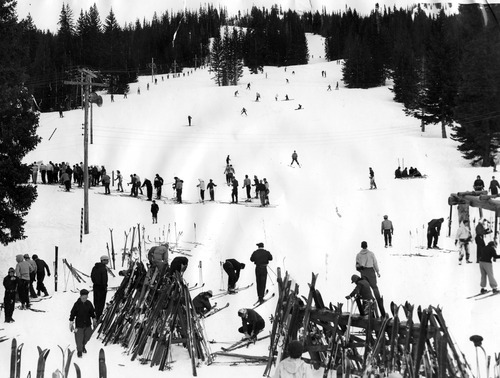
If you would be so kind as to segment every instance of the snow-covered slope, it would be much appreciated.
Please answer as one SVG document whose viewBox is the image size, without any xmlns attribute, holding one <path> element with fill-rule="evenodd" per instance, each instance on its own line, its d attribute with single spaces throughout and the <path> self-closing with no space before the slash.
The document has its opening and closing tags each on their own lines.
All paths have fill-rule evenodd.
<svg viewBox="0 0 500 378">
<path fill-rule="evenodd" d="M 124 232 L 139 223 L 145 226 L 146 237 L 153 241 L 171 231 L 170 241 L 182 231 L 179 241 L 192 255 L 185 277 L 192 285 L 199 280 L 198 262 L 202 261 L 205 289 L 220 290 L 220 260 L 232 257 L 249 264 L 240 277 L 241 286 L 255 281 L 253 267 L 248 260 L 257 242 L 263 242 L 274 258 L 270 266 L 271 278 L 278 268 L 288 271 L 299 284 L 301 294 L 306 294 L 312 271 L 319 274 L 317 285 L 326 301 L 341 302 L 352 289 L 349 278 L 354 272 L 354 260 L 363 239 L 377 256 L 381 270 L 379 285 L 386 303 L 409 301 L 418 305 L 440 305 L 460 349 L 472 360 L 475 352 L 467 337 L 475 333 L 485 336 L 484 345 L 489 354 L 500 350 L 498 331 L 492 328 L 497 298 L 481 301 L 464 300 L 480 289 L 478 264 L 458 265 L 458 253 L 432 253 L 430 257 L 407 256 L 422 251 L 415 248 L 424 244 L 426 224 L 430 219 L 449 216 L 448 194 L 469 189 L 478 173 L 488 182 L 492 169 L 470 167 L 458 154 L 455 141 L 441 138 L 438 125 L 421 134 L 418 121 L 405 116 L 400 105 L 393 102 L 389 86 L 367 90 L 348 90 L 342 86 L 340 64 L 325 61 L 320 37 L 310 37 L 311 64 L 285 68 L 266 67 L 263 74 L 253 75 L 246 73 L 238 87 L 216 87 L 206 68 L 175 79 L 166 75 L 153 85 L 150 77 L 141 77 L 126 100 L 117 95 L 113 104 L 107 95 L 101 108 L 93 108 L 93 143 L 90 147 L 90 164 L 105 165 L 108 171 L 120 170 L 126 178 L 133 173 L 152 180 L 157 172 L 165 179 L 164 194 L 171 196 L 170 183 L 176 175 L 184 180 L 184 204 L 160 203 L 158 224 L 151 224 L 148 201 L 117 195 L 115 186 L 111 196 L 100 195 L 101 186 L 90 191 L 90 233 L 79 243 L 82 190 L 65 193 L 56 186 L 38 185 L 39 196 L 27 219 L 27 239 L 1 248 L 0 270 L 5 276 L 17 253 L 36 253 L 52 265 L 55 245 L 62 257 L 87 274 L 109 244 L 109 228 L 113 229 L 115 249 L 123 248 Z M 60 267 L 59 290 L 52 299 L 35 304 L 47 313 L 14 311 L 15 323 L 2 325 L 0 333 L 24 341 L 23 376 L 36 368 L 36 345 L 53 350 L 47 361 L 47 375 L 62 365 L 57 345 L 75 347 L 68 325 L 69 310 L 79 295 L 69 290 L 90 287 L 90 283 L 78 284 Z M 39 133 L 43 141 L 25 160 L 79 163 L 83 159 L 82 110 L 73 110 L 60 119 L 57 113 L 41 114 Z M 224 179 L 225 158 L 229 154 L 241 186 L 245 174 L 269 179 L 271 208 L 257 208 L 219 203 L 198 204 L 198 178 L 215 180 L 217 201 L 230 201 L 230 190 Z M 205 321 L 209 338 L 226 342 L 239 339 L 237 310 L 256 302 L 255 288 L 230 297 L 230 308 Z M 119 346 L 106 346 L 109 377 L 159 377 L 166 374 L 131 361 Z M 263 367 L 230 367 L 221 363 L 199 368 L 199 377 L 225 377 L 236 373 L 242 378 L 262 375 Z M 93 338 L 83 359 L 78 360 L 84 377 L 97 376 L 97 356 L 102 344 Z M 405 166 L 415 166 L 429 176 L 426 180 L 393 180 L 393 171 L 404 161 Z M 174 351 L 173 373 L 177 376 L 191 375 L 188 353 L 180 348 Z M 385 250 L 379 224 L 386 213 L 395 226 L 393 248 Z M 457 222 L 453 214 L 452 238 L 447 238 L 447 226 L 442 229 L 440 246 L 452 248 Z M 0 366 L 7 366 L 10 355 L 10 342 L 0 343 Z M 270 301 L 258 309 L 267 322 L 274 309 L 275 302 Z M 378 190 L 369 190 L 368 167 L 374 168 Z M 292 151 L 297 150 L 302 168 L 290 167 Z M 268 353 L 264 343 L 248 349 L 249 354 Z M 50 293 L 54 290 L 52 276 L 47 281 Z M 187 115 L 194 117 L 192 127 L 187 126 Z M 268 281 L 268 289 L 276 291 L 275 283 Z M 256 92 L 261 93 L 261 101 L 255 102 Z M 239 115 L 244 106 L 249 116 Z M 119 279 L 112 279 L 111 286 L 118 285 Z M 202 243 L 195 247 L 187 241 Z M 478 219 L 475 209 L 471 216 Z"/>
</svg>

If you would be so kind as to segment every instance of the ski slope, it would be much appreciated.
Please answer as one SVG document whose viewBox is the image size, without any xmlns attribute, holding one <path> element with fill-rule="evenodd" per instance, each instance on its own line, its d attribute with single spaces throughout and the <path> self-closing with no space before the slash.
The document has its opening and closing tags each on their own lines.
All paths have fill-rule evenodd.
<svg viewBox="0 0 500 378">
<path fill-rule="evenodd" d="M 458 265 L 458 253 L 430 252 L 416 248 L 425 244 L 426 225 L 432 218 L 449 217 L 448 194 L 472 189 L 472 183 L 478 174 L 488 183 L 492 175 L 491 168 L 472 167 L 458 154 L 455 141 L 441 138 L 438 124 L 421 133 L 418 120 L 405 116 L 400 105 L 392 101 L 391 85 L 367 90 L 346 89 L 341 82 L 341 63 L 324 61 L 323 42 L 319 36 L 308 36 L 311 61 L 308 65 L 288 67 L 265 67 L 263 74 L 245 74 L 237 87 L 216 87 L 207 68 L 176 78 L 159 76 L 155 86 L 149 77 L 141 77 L 126 99 L 116 95 L 114 104 L 106 94 L 102 108 L 93 108 L 93 143 L 89 148 L 89 165 L 103 165 L 110 171 L 121 170 L 126 183 L 130 173 L 152 180 L 157 172 L 165 179 L 164 195 L 173 196 L 170 185 L 175 175 L 184 180 L 183 205 L 159 202 L 158 224 L 151 224 L 150 202 L 117 194 L 115 185 L 110 196 L 101 195 L 103 187 L 90 189 L 90 233 L 79 243 L 83 189 L 65 193 L 56 186 L 38 185 L 39 195 L 27 218 L 26 239 L 1 248 L 0 269 L 4 276 L 18 253 L 36 253 L 52 267 L 55 245 L 59 248 L 60 259 L 64 258 L 87 274 L 105 251 L 113 228 L 115 251 L 123 248 L 125 231 L 138 224 L 145 227 L 146 242 L 166 238 L 191 251 L 190 264 L 184 277 L 192 285 L 200 280 L 198 265 L 202 261 L 204 289 L 221 289 L 220 261 L 232 257 L 248 264 L 238 283 L 243 286 L 255 281 L 253 267 L 248 258 L 260 241 L 274 256 L 269 273 L 274 280 L 276 270 L 288 271 L 300 287 L 300 294 L 306 295 L 312 272 L 320 274 L 316 285 L 326 302 L 340 303 L 352 289 L 350 278 L 354 272 L 355 255 L 364 239 L 377 257 L 381 271 L 379 286 L 388 310 L 390 302 L 403 303 L 407 300 L 418 306 L 440 305 L 457 344 L 473 365 L 475 350 L 468 338 L 475 333 L 483 336 L 487 354 L 500 351 L 499 327 L 492 327 L 499 297 L 478 301 L 464 299 L 479 291 L 479 269 L 477 264 Z M 46 375 L 60 368 L 62 361 L 57 345 L 74 348 L 74 339 L 68 328 L 69 311 L 79 295 L 71 291 L 92 285 L 76 283 L 60 265 L 59 290 L 52 298 L 33 305 L 48 312 L 14 311 L 14 324 L 3 324 L 0 333 L 24 343 L 22 376 L 36 369 L 37 345 L 52 349 L 46 364 Z M 83 160 L 82 110 L 72 110 L 60 118 L 57 112 L 41 114 L 39 132 L 43 142 L 27 157 L 26 162 L 45 161 L 78 163 Z M 226 155 L 230 155 L 240 186 L 240 201 L 246 196 L 241 188 L 245 174 L 269 180 L 271 209 L 219 203 L 198 203 L 198 179 L 213 179 L 217 185 L 215 197 L 219 202 L 232 200 L 223 174 Z M 251 306 L 257 298 L 255 287 L 228 298 L 230 307 L 205 321 L 208 337 L 217 341 L 238 341 L 238 308 Z M 168 374 L 130 360 L 119 345 L 105 346 L 109 377 L 163 376 Z M 199 377 L 225 377 L 237 373 L 241 378 L 261 376 L 264 366 L 231 366 L 219 357 L 216 364 L 198 368 Z M 94 337 L 87 346 L 88 353 L 77 361 L 84 377 L 97 376 L 97 360 L 101 342 Z M 187 350 L 176 347 L 172 355 L 174 376 L 191 376 L 191 367 Z M 406 167 L 416 166 L 429 177 L 421 180 L 394 180 L 393 172 L 403 160 Z M 394 224 L 393 248 L 385 249 L 379 226 L 386 213 Z M 439 245 L 453 250 L 457 221 L 455 208 L 450 239 L 444 222 Z M 277 302 L 272 299 L 257 310 L 266 321 L 265 333 L 270 330 L 269 318 Z M 0 343 L 0 366 L 9 366 L 11 341 Z M 258 343 L 244 352 L 255 355 L 267 354 L 267 344 Z M 373 167 L 378 190 L 369 190 L 368 167 Z M 289 166 L 294 149 L 303 168 Z M 54 293 L 53 276 L 45 280 L 50 293 Z M 268 280 L 268 290 L 277 291 L 276 284 Z M 471 219 L 479 220 L 477 210 L 471 209 Z M 110 278 L 110 286 L 117 286 L 121 280 Z M 210 344 L 214 352 L 225 344 Z M 192 127 L 187 126 L 187 116 L 192 115 Z M 417 257 L 416 253 L 429 253 L 430 257 Z M 260 102 L 255 102 L 256 91 L 261 94 Z M 239 115 L 244 106 L 249 116 Z M 475 261 L 475 248 L 473 244 L 471 260 Z"/>
</svg>

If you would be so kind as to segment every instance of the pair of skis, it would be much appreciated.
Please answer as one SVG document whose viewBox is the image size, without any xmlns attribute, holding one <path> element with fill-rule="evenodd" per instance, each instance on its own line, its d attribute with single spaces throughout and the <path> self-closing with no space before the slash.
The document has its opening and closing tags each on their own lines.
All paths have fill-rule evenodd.
<svg viewBox="0 0 500 378">
<path fill-rule="evenodd" d="M 221 346 L 221 350 L 224 352 L 228 352 L 245 347 L 252 345 L 250 344 L 254 344 L 258 341 L 269 338 L 270 336 L 271 335 L 267 335 L 262 337 L 254 339 L 246 337 L 240 340 L 226 348 L 222 347 Z"/>
<path fill-rule="evenodd" d="M 272 299 L 275 295 L 274 291 L 271 295 L 266 295 L 268 294 L 266 290 L 266 294 L 261 302 L 260 300 L 259 300 L 253 304 L 252 309 L 255 309 L 267 302 L 268 300 Z"/>
<path fill-rule="evenodd" d="M 492 290 L 489 290 L 483 293 L 480 292 L 480 293 L 467 297 L 466 299 L 470 299 L 474 298 L 476 300 L 480 300 L 484 299 L 500 294 L 500 291 L 493 292 Z"/>
<path fill-rule="evenodd" d="M 221 306 L 223 307 L 218 307 L 214 306 L 210 311 L 203 316 L 204 318 L 208 318 L 208 317 L 212 316 L 230 306 L 229 302 L 225 304 L 227 305 Z"/>
<path fill-rule="evenodd" d="M 253 283 L 250 284 L 246 286 L 235 289 L 235 291 L 233 292 L 225 291 L 218 294 L 213 295 L 213 299 L 225 296 L 225 295 L 229 295 L 236 294 L 241 291 L 245 290 L 253 286 Z"/>
</svg>

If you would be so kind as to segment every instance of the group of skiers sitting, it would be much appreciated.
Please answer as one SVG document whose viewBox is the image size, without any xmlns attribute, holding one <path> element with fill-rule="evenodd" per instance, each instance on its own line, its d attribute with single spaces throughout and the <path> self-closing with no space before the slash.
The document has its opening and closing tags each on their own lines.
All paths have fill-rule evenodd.
<svg viewBox="0 0 500 378">
<path fill-rule="evenodd" d="M 407 178 L 419 177 L 423 177 L 419 170 L 416 168 L 410 167 L 409 170 L 405 167 L 402 171 L 400 166 L 398 166 L 398 167 L 395 171 L 395 177 L 396 179 Z"/>
</svg>

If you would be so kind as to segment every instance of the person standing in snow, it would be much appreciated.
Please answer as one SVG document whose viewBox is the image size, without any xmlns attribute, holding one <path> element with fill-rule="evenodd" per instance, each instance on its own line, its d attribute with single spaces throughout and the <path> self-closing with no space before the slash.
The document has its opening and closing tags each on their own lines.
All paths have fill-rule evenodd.
<svg viewBox="0 0 500 378">
<path fill-rule="evenodd" d="M 370 314 L 370 305 L 374 302 L 374 298 L 372 292 L 369 282 L 365 279 L 356 275 L 352 275 L 351 279 L 351 283 L 357 284 L 355 288 L 350 294 L 346 296 L 346 299 L 354 298 L 358 306 L 359 311 L 361 316 L 364 316 Z"/>
<path fill-rule="evenodd" d="M 118 182 L 117 187 L 117 191 L 122 192 L 124 192 L 123 187 L 123 176 L 119 170 L 117 170 L 117 180 Z"/>
<path fill-rule="evenodd" d="M 238 330 L 239 332 L 244 334 L 246 338 L 253 340 L 257 340 L 257 335 L 264 329 L 265 325 L 265 321 L 256 311 L 252 309 L 243 308 L 238 311 L 238 315 L 242 320 L 242 326 Z"/>
<path fill-rule="evenodd" d="M 260 207 L 265 207 L 266 203 L 266 186 L 263 181 L 264 180 L 260 180 L 256 187 L 256 192 L 257 192 L 260 199 L 261 204 Z"/>
<path fill-rule="evenodd" d="M 45 278 L 45 272 L 47 272 L 47 274 L 50 278 L 51 275 L 49 267 L 45 261 L 41 259 L 35 254 L 32 257 L 37 266 L 36 275 L 37 286 L 36 284 L 37 295 L 40 296 L 43 292 L 45 297 L 49 295 L 47 290 L 43 282 Z"/>
<path fill-rule="evenodd" d="M 497 255 L 495 248 L 495 241 L 490 241 L 487 246 L 483 248 L 480 259 L 480 265 L 479 265 L 481 276 L 480 284 L 481 288 L 481 293 L 483 294 L 487 292 L 486 288 L 486 279 L 488 279 L 489 284 L 495 294 L 498 292 L 498 286 L 494 276 L 492 265 L 492 258 L 494 262 L 498 258 L 500 258 L 500 255 Z"/>
<path fill-rule="evenodd" d="M 375 184 L 374 172 L 372 168 L 370 167 L 369 166 L 369 171 L 370 185 L 370 189 L 377 189 L 376 182 Z"/>
<path fill-rule="evenodd" d="M 265 192 L 265 204 L 266 206 L 270 204 L 270 197 L 269 199 L 270 188 L 269 184 L 266 178 L 264 178 L 263 181 L 264 184 L 266 189 Z"/>
<path fill-rule="evenodd" d="M 250 258 L 250 261 L 255 263 L 256 267 L 255 266 L 256 283 L 258 298 L 259 303 L 263 303 L 266 290 L 266 284 L 268 272 L 267 271 L 267 267 L 269 263 L 273 258 L 270 252 L 264 249 L 264 245 L 261 241 L 255 245 L 259 248 L 253 252 Z"/>
<path fill-rule="evenodd" d="M 29 254 L 24 254 L 24 260 L 28 262 L 30 266 L 29 273 L 30 278 L 29 289 L 30 297 L 33 298 L 37 298 L 36 292 L 35 292 L 33 284 L 36 280 L 37 269 L 37 265 L 35 261 L 31 260 Z"/>
<path fill-rule="evenodd" d="M 65 171 L 64 171 L 61 176 L 61 180 L 63 185 L 64 185 L 65 189 L 65 191 L 69 192 L 71 188 L 71 180 L 69 174 Z"/>
<path fill-rule="evenodd" d="M 232 199 L 231 203 L 238 203 L 238 186 L 239 184 L 236 178 L 233 178 L 231 183 L 232 185 L 231 199 Z"/>
<path fill-rule="evenodd" d="M 182 203 L 182 196 L 183 184 L 183 180 L 177 178 L 175 185 L 176 195 L 177 203 Z"/>
<path fill-rule="evenodd" d="M 489 186 L 489 189 L 491 193 L 491 195 L 498 195 L 498 190 L 500 187 L 499 183 L 498 182 L 495 178 L 495 176 L 492 176 L 492 179 Z"/>
<path fill-rule="evenodd" d="M 440 248 L 437 245 L 440 232 L 441 226 L 444 221 L 443 217 L 438 219 L 432 219 L 429 223 L 428 221 L 427 238 L 427 249 L 431 249 L 431 246 L 436 249 Z"/>
<path fill-rule="evenodd" d="M 107 269 L 107 265 L 109 262 L 109 257 L 105 255 L 100 257 L 100 262 L 96 263 L 92 269 L 91 274 L 91 279 L 93 283 L 94 301 L 96 318 L 99 320 L 105 307 L 107 291 L 108 276 Z"/>
<path fill-rule="evenodd" d="M 241 111 L 240 115 L 244 115 L 247 116 L 247 112 L 245 108 L 243 107 Z"/>
<path fill-rule="evenodd" d="M 199 188 L 200 194 L 200 198 L 202 203 L 204 203 L 204 201 L 205 185 L 204 180 L 200 179 L 197 180 L 199 180 L 199 184 L 196 186 Z"/>
<path fill-rule="evenodd" d="M 466 263 L 472 263 L 469 258 L 469 243 L 472 239 L 472 238 L 469 226 L 469 220 L 465 220 L 461 222 L 456 235 L 455 241 L 455 245 L 459 243 L 459 264 L 461 266 L 464 255 L 465 251 Z"/>
<path fill-rule="evenodd" d="M 254 177 L 252 186 L 255 186 L 255 199 L 257 199 L 259 198 L 259 194 L 258 187 L 260 181 L 259 180 L 257 176 L 255 174 Z"/>
<path fill-rule="evenodd" d="M 75 340 L 77 352 L 77 356 L 81 358 L 83 353 L 87 353 L 85 346 L 90 339 L 93 331 L 96 327 L 96 315 L 94 307 L 88 299 L 89 290 L 83 289 L 80 292 L 80 296 L 71 309 L 69 320 L 70 322 L 69 326 L 70 332 L 75 332 Z"/>
<path fill-rule="evenodd" d="M 194 297 L 192 301 L 194 309 L 197 314 L 202 317 L 212 309 L 212 306 L 210 302 L 210 298 L 213 296 L 213 292 L 211 290 L 207 290 L 209 291 L 199 293 L 198 295 Z"/>
<path fill-rule="evenodd" d="M 278 365 L 275 371 L 273 378 L 290 378 L 294 377 L 307 378 L 312 378 L 313 374 L 311 366 L 301 359 L 303 351 L 303 347 L 301 342 L 297 340 L 292 340 L 288 345 L 288 357 L 282 360 Z"/>
<path fill-rule="evenodd" d="M 242 188 L 246 189 L 247 198 L 246 202 L 251 202 L 251 181 L 248 176 L 249 175 L 245 175 L 245 179 L 244 179 Z"/>
<path fill-rule="evenodd" d="M 295 161 L 300 168 L 300 165 L 297 159 L 298 159 L 298 155 L 294 149 L 294 152 L 292 154 L 292 161 L 290 165 L 291 167 Z"/>
<path fill-rule="evenodd" d="M 392 247 L 392 243 L 393 227 L 392 221 L 389 220 L 387 215 L 384 215 L 384 219 L 381 224 L 381 232 L 384 237 L 385 247 L 387 249 L 388 245 Z"/>
<path fill-rule="evenodd" d="M 235 171 L 232 165 L 231 164 L 227 164 L 224 173 L 226 178 L 226 182 L 228 186 L 230 186 L 233 178 L 234 176 Z"/>
<path fill-rule="evenodd" d="M 477 246 L 476 255 L 476 263 L 479 263 L 482 249 L 485 247 L 484 235 L 488 234 L 492 232 L 489 226 L 489 222 L 485 219 L 480 219 L 475 229 L 476 234 L 475 238 L 476 248 Z"/>
<path fill-rule="evenodd" d="M 3 279 L 3 285 L 5 290 L 4 297 L 4 302 L 3 302 L 5 314 L 5 323 L 11 323 L 15 321 L 12 317 L 15 307 L 16 298 L 16 294 L 18 286 L 18 279 L 15 274 L 15 269 L 11 267 L 8 271 L 8 275 Z"/>
<path fill-rule="evenodd" d="M 155 200 L 153 200 L 151 205 L 151 209 L 150 210 L 152 214 L 152 223 L 155 224 L 157 223 L 157 215 L 159 211 L 159 207 Z"/>
<path fill-rule="evenodd" d="M 240 262 L 235 259 L 226 259 L 222 266 L 224 270 L 228 276 L 228 291 L 231 295 L 231 293 L 235 293 L 236 285 L 239 279 L 240 271 L 245 268 L 245 264 Z"/>
<path fill-rule="evenodd" d="M 156 193 L 157 199 L 161 199 L 162 189 L 164 182 L 163 178 L 158 175 L 160 174 L 156 174 L 155 177 L 153 184 L 154 188 L 156 189 Z"/>
<path fill-rule="evenodd" d="M 110 194 L 110 183 L 111 179 L 109 175 L 105 172 L 104 172 L 101 178 L 101 181 L 105 189 L 105 193 L 103 194 Z"/>
<path fill-rule="evenodd" d="M 188 125 L 191 126 L 191 122 L 192 118 L 189 114 L 187 118 L 188 118 Z"/>
<path fill-rule="evenodd" d="M 30 270 L 31 268 L 29 262 L 24 260 L 23 255 L 19 254 L 20 255 L 16 255 L 16 262 L 17 262 L 15 270 L 18 280 L 18 284 L 17 289 L 18 289 L 19 299 L 21 303 L 21 310 L 28 309 L 30 306 L 29 294 L 30 280 Z"/>
<path fill-rule="evenodd" d="M 153 190 L 153 186 L 150 180 L 146 178 L 143 183 L 141 187 L 141 188 L 145 186 L 146 186 L 147 197 L 147 201 L 151 201 L 152 200 Z"/>
<path fill-rule="evenodd" d="M 141 177 L 134 173 L 135 181 L 136 191 L 135 193 L 137 197 L 139 190 L 142 196 L 143 194 L 141 182 Z"/>
<path fill-rule="evenodd" d="M 380 294 L 377 284 L 377 277 L 381 278 L 377 260 L 375 255 L 372 251 L 368 250 L 368 246 L 366 241 L 361 241 L 361 251 L 357 253 L 356 260 L 356 269 L 360 272 L 361 276 L 367 280 L 371 287 L 379 308 L 381 316 L 385 316 L 385 310 L 383 304 L 383 300 Z"/>
<path fill-rule="evenodd" d="M 209 190 L 210 200 L 210 201 L 214 201 L 214 189 L 217 185 L 215 183 L 214 184 L 212 179 L 210 179 L 208 184 L 207 185 L 207 189 Z"/>
<path fill-rule="evenodd" d="M 473 184 L 473 187 L 474 191 L 483 191 L 485 186 L 484 182 L 479 175 L 478 175 L 476 179 Z"/>
<path fill-rule="evenodd" d="M 130 196 L 134 196 L 137 197 L 137 193 L 136 180 L 135 174 L 131 174 L 130 177 L 130 182 L 126 184 L 129 185 L 131 185 L 131 191 Z"/>
</svg>

